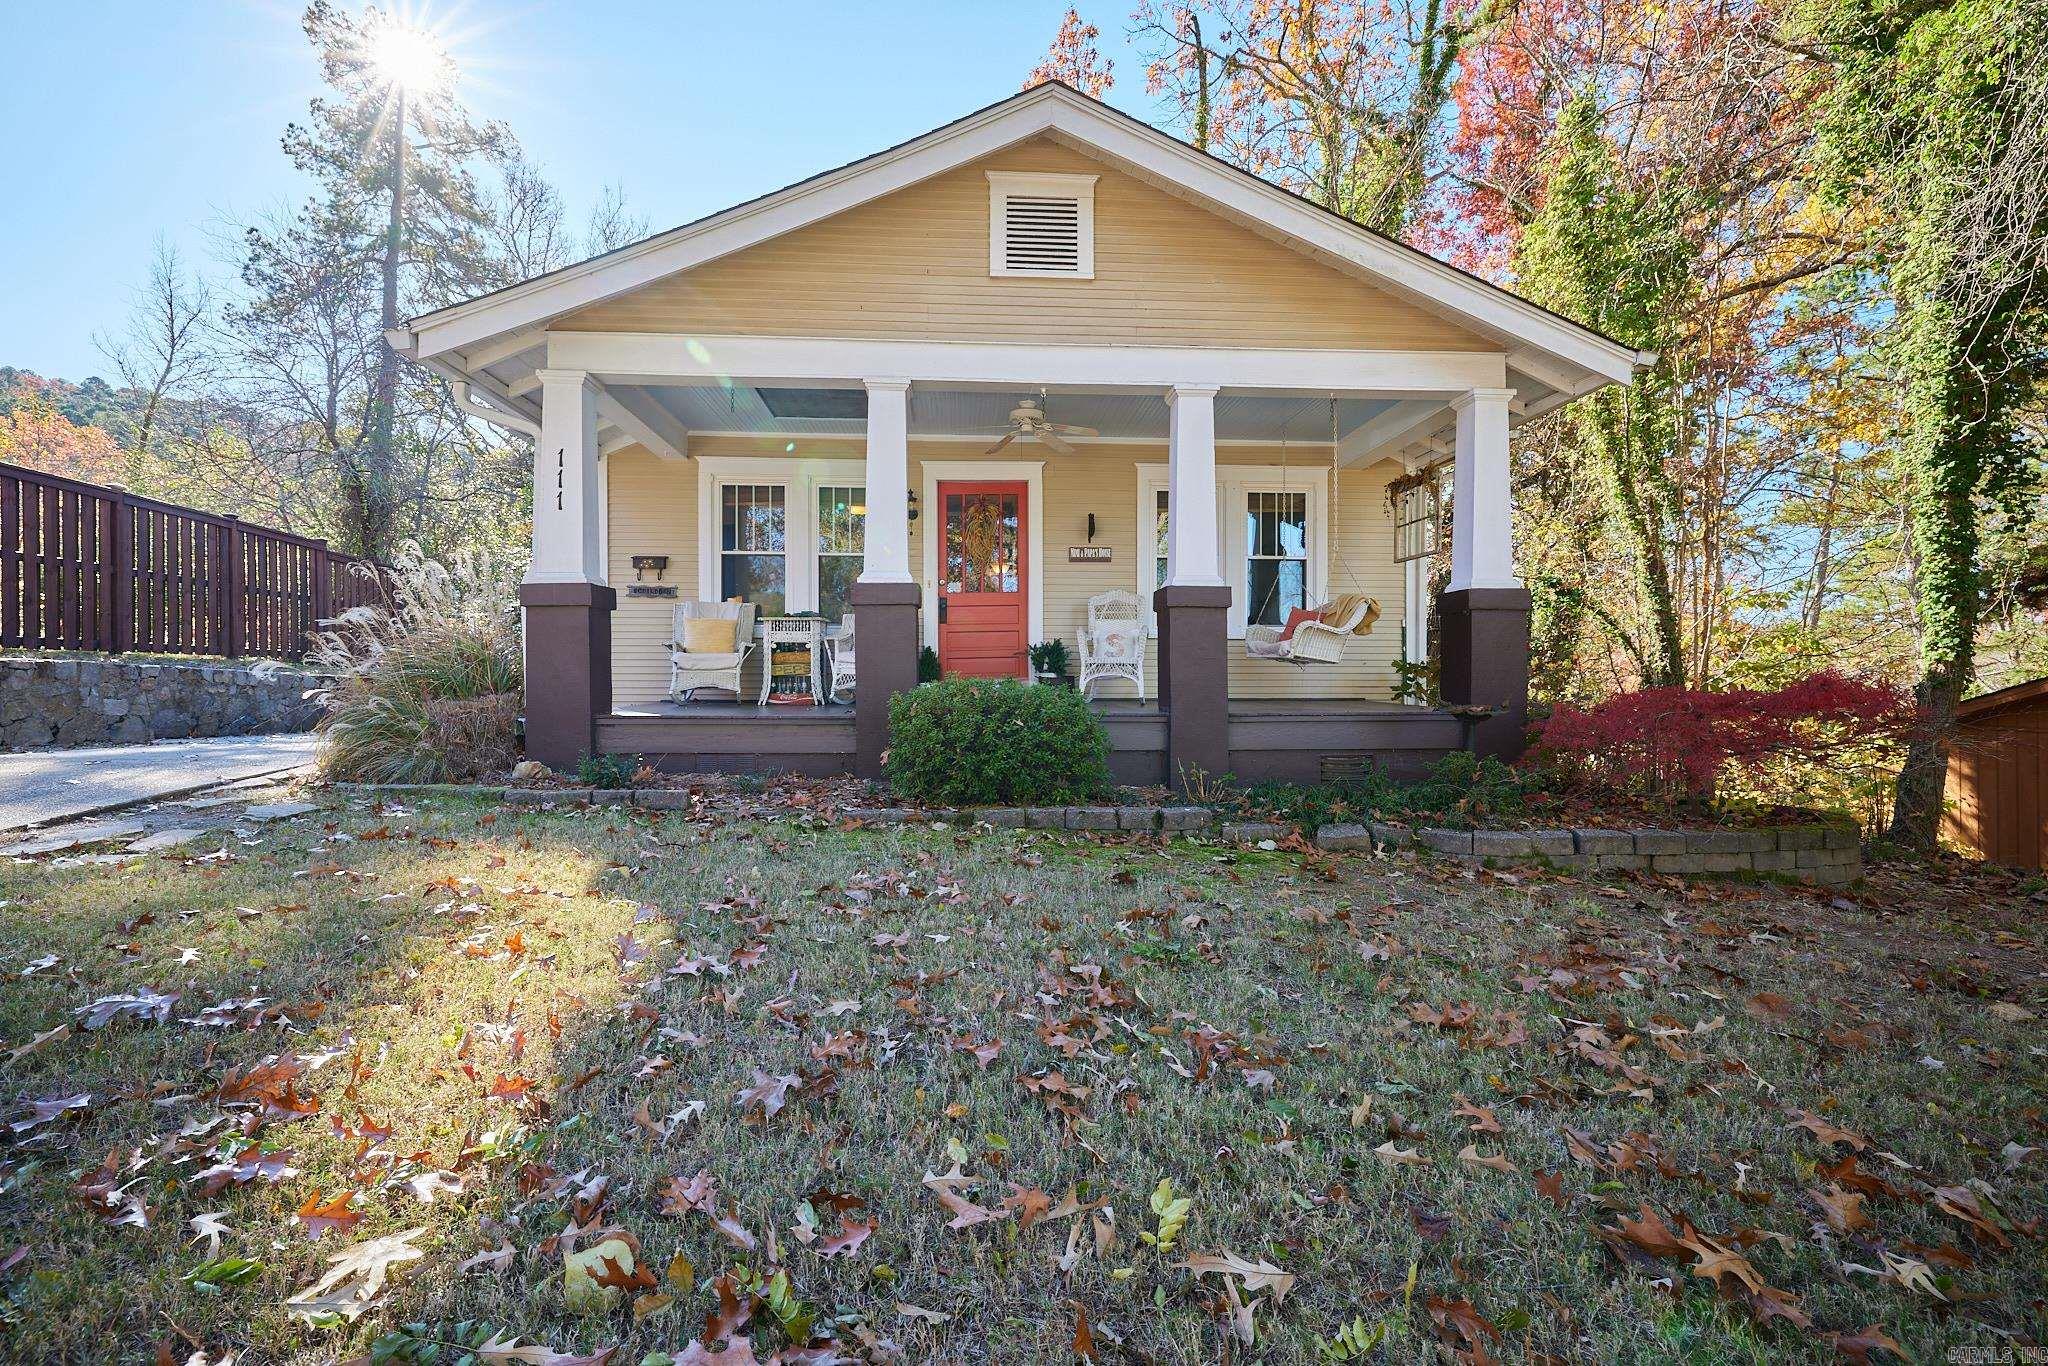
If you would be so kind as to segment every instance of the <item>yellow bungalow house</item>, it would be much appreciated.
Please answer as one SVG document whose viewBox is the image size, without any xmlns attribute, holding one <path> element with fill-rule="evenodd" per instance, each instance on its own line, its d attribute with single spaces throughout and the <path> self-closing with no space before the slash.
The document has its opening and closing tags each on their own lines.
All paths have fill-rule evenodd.
<svg viewBox="0 0 2048 1366">
<path fill-rule="evenodd" d="M 560 767 L 594 751 L 643 754 L 669 767 L 879 773 L 891 694 L 916 685 L 919 650 L 930 647 L 948 672 L 1028 676 L 1028 646 L 1059 638 L 1078 659 L 1110 733 L 1117 776 L 1142 783 L 1195 772 L 1308 779 L 1372 761 L 1401 768 L 1464 743 L 1503 752 L 1518 746 L 1526 704 L 1528 597 L 1516 573 L 1510 522 L 1509 428 L 1606 384 L 1628 382 L 1644 355 L 1275 187 L 1065 87 L 1045 84 L 847 166 L 582 263 L 416 319 L 392 338 L 402 352 L 448 377 L 469 412 L 535 438 L 532 567 L 525 585 L 528 753 Z M 836 688 L 821 666 L 807 708 L 764 705 L 763 668 L 790 655 L 737 636 L 816 629 L 804 652 L 852 655 Z M 1443 708 L 1398 701 L 1396 660 L 1424 658 L 1435 623 Z M 1451 580 L 1433 605 L 1424 564 L 1437 530 L 1434 471 L 1449 469 Z M 684 620 L 698 614 L 738 619 L 722 640 Z M 1285 628 L 1316 608 L 1342 620 Z"/>
</svg>

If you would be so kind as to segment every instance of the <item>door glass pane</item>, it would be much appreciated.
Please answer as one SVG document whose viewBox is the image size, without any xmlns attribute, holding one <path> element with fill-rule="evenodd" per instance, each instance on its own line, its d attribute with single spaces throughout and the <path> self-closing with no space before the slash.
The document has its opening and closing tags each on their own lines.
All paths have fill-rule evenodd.
<svg viewBox="0 0 2048 1366">
<path fill-rule="evenodd" d="M 945 502 L 945 547 L 947 592 L 951 593 L 1016 593 L 1020 588 L 1019 535 L 1020 500 L 1016 494 L 979 493 L 975 494 L 947 494 Z"/>
</svg>

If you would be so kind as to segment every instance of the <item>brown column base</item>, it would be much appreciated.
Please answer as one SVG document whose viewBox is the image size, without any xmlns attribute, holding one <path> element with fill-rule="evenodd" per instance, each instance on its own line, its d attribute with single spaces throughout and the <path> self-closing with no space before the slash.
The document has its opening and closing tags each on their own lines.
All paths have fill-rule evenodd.
<svg viewBox="0 0 2048 1366">
<path fill-rule="evenodd" d="M 525 740 L 527 756 L 558 770 L 572 770 L 584 756 L 595 752 L 595 719 L 612 708 L 611 614 L 616 604 L 616 592 L 608 586 L 576 582 L 523 584 L 519 593 L 525 616 Z"/>
<path fill-rule="evenodd" d="M 1185 790 L 1196 777 L 1220 778 L 1230 769 L 1227 692 L 1227 612 L 1232 598 L 1228 587 L 1166 587 L 1156 590 L 1153 601 L 1158 622 L 1159 700 L 1167 721 L 1167 781 Z"/>
<path fill-rule="evenodd" d="M 878 780 L 884 776 L 883 757 L 889 744 L 889 699 L 916 686 L 922 590 L 914 583 L 855 583 L 848 598 L 856 616 L 855 686 L 856 772 L 861 777 Z"/>
<path fill-rule="evenodd" d="M 1513 760 L 1524 749 L 1528 704 L 1530 594 L 1525 589 L 1468 589 L 1442 594 L 1439 607 L 1442 692 L 1446 705 L 1495 707 L 1496 713 L 1473 728 L 1472 747 L 1476 752 Z"/>
</svg>

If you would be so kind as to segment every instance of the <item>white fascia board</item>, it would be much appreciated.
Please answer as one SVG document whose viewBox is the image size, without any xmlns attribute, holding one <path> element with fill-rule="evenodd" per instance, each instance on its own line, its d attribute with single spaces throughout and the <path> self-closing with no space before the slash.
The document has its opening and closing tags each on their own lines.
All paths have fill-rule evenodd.
<svg viewBox="0 0 2048 1366">
<path fill-rule="evenodd" d="M 1159 391 L 1175 386 L 1212 385 L 1229 389 L 1365 392 L 1380 396 L 1446 397 L 1475 388 L 1499 387 L 1505 383 L 1505 359 L 1498 353 L 1042 345 L 625 333 L 549 333 L 548 367 L 587 371 L 604 382 L 624 384 L 701 384 L 737 381 L 753 384 L 848 382 L 876 376 L 908 376 L 921 385 L 1069 386 L 1089 390 Z"/>
<path fill-rule="evenodd" d="M 1417 251 L 1359 227 L 1141 124 L 1097 107 L 1057 85 L 1045 85 L 890 150 L 706 219 L 510 289 L 430 314 L 394 334 L 394 346 L 417 358 L 432 357 L 533 326 L 886 196 L 1041 133 L 1051 133 L 1183 189 L 1199 199 L 1356 269 L 1432 310 L 1550 354 L 1606 381 L 1626 382 L 1643 356 Z"/>
</svg>

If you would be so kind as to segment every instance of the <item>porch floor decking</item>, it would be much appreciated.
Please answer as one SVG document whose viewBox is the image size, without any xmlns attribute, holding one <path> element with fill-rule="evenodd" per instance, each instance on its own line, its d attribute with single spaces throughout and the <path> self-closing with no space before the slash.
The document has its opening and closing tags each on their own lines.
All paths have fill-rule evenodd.
<svg viewBox="0 0 2048 1366">
<path fill-rule="evenodd" d="M 1232 775 L 1242 780 L 1326 781 L 1376 765 L 1399 777 L 1413 774 L 1464 742 L 1464 724 L 1446 711 L 1368 699 L 1245 699 L 1228 702 Z M 619 706 L 598 721 L 598 746 L 604 752 L 644 755 L 667 771 L 793 771 L 823 776 L 851 772 L 855 750 L 854 707 L 844 702 L 813 707 L 761 706 L 745 700 L 678 703 L 664 700 Z M 1167 781 L 1166 717 L 1154 700 L 1100 699 L 1090 702 L 1109 735 L 1111 772 L 1118 782 L 1143 785 Z"/>
</svg>

